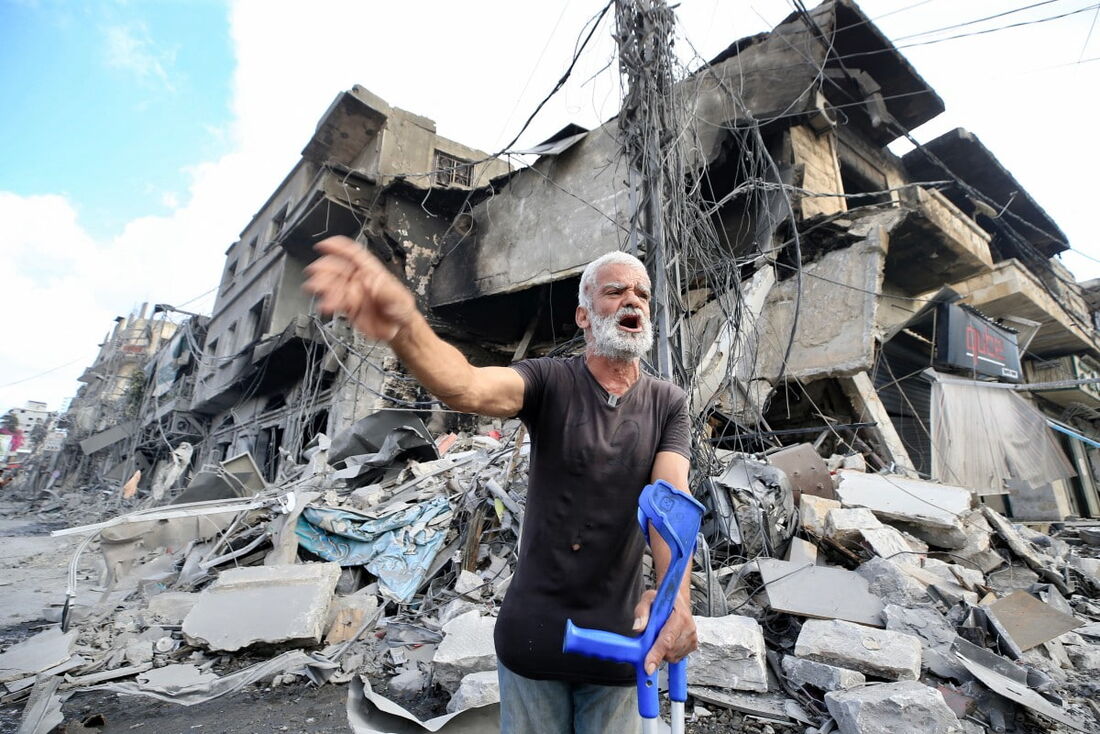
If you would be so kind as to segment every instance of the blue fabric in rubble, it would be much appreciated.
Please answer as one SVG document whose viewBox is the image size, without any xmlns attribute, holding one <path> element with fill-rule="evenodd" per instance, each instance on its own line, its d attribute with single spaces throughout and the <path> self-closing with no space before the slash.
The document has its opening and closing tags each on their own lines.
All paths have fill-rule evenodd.
<svg viewBox="0 0 1100 734">
<path fill-rule="evenodd" d="M 412 597 L 443 544 L 449 524 L 450 506 L 445 498 L 437 497 L 377 518 L 370 518 L 360 514 L 334 508 L 306 507 L 298 521 L 295 531 L 303 548 L 327 560 L 337 562 L 342 566 L 362 565 L 379 579 L 380 592 L 397 602 L 406 602 Z"/>
</svg>

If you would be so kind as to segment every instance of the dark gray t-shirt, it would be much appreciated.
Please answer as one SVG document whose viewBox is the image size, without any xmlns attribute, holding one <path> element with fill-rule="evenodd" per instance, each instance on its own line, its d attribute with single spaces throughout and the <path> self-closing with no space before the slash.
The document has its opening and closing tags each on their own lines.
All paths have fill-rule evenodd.
<svg viewBox="0 0 1100 734">
<path fill-rule="evenodd" d="M 673 384 L 644 374 L 613 406 L 581 356 L 566 359 L 546 358 L 527 360 L 513 366 L 525 381 L 524 403 L 519 415 L 533 438 L 526 509 L 517 567 L 496 623 L 495 636 L 497 656 L 506 667 L 524 677 L 610 685 L 633 684 L 633 667 L 561 652 L 566 618 L 581 626 L 632 635 L 633 609 L 642 591 L 641 562 L 645 542 L 636 522 L 638 495 L 650 479 L 655 454 L 668 450 L 690 458 L 690 432 L 685 393 Z"/>
</svg>

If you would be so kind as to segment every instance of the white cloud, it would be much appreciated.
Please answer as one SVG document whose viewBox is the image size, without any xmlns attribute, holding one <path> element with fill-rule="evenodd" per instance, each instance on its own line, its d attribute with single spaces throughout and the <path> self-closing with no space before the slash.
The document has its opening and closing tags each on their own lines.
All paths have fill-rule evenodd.
<svg viewBox="0 0 1100 734">
<path fill-rule="evenodd" d="M 104 31 L 106 62 L 109 67 L 130 72 L 136 76 L 139 81 L 148 84 L 158 83 L 170 91 L 174 89 L 168 73 L 174 59 L 174 52 L 169 50 L 159 50 L 150 35 L 147 27 L 142 23 L 132 23 L 125 25 L 107 26 Z"/>
</svg>

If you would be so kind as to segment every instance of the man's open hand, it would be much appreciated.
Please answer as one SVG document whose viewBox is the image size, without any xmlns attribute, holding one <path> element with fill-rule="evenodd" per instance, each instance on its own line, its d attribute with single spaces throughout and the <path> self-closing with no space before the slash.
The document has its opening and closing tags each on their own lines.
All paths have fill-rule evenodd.
<svg viewBox="0 0 1100 734">
<path fill-rule="evenodd" d="M 317 297 L 317 309 L 324 314 L 341 313 L 347 316 L 354 327 L 369 338 L 390 341 L 417 315 L 416 303 L 412 293 L 376 258 L 355 241 L 343 236 L 326 238 L 315 245 L 315 250 L 321 254 L 320 258 L 305 268 L 307 279 L 302 288 Z"/>
<path fill-rule="evenodd" d="M 677 599 L 667 620 L 659 632 L 657 637 L 645 660 L 645 669 L 647 674 L 651 674 L 663 661 L 677 662 L 698 648 L 695 622 L 690 612 L 690 602 L 684 599 L 681 594 Z M 647 590 L 635 608 L 634 632 L 642 632 L 648 623 L 650 610 L 656 595 L 656 590 Z"/>
</svg>

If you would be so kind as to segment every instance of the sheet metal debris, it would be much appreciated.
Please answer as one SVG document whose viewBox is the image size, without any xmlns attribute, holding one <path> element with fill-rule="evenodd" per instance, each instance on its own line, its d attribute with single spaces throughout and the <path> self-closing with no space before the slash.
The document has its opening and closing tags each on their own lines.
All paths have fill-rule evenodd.
<svg viewBox="0 0 1100 734">
<path fill-rule="evenodd" d="M 1026 680 L 1011 677 L 1004 672 L 1007 666 L 1001 665 L 997 668 L 987 665 L 990 653 L 979 655 L 985 651 L 966 644 L 956 643 L 955 653 L 963 665 L 977 678 L 994 692 L 1029 708 L 1042 715 L 1083 732 L 1093 731 L 1091 725 L 1082 718 L 1067 713 L 1027 686 Z"/>
<path fill-rule="evenodd" d="M 993 603 L 986 608 L 986 613 L 995 619 L 1020 650 L 1025 651 L 1055 638 L 1067 632 L 1082 626 L 1084 623 L 1073 616 L 1060 611 L 1024 591 L 1016 591 L 1010 595 Z"/>
</svg>

